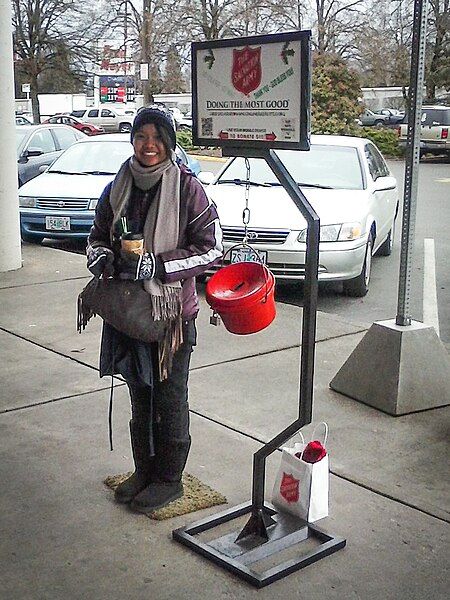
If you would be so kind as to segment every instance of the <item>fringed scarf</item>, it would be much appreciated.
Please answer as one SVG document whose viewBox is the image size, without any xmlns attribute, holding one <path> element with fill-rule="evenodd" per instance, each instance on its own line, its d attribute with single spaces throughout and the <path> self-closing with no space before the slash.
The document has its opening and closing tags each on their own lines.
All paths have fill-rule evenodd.
<svg viewBox="0 0 450 600">
<path fill-rule="evenodd" d="M 111 229 L 111 241 L 115 224 L 126 212 L 131 193 L 133 181 L 138 188 L 147 191 L 161 180 L 156 196 L 151 204 L 145 221 L 143 234 L 145 250 L 156 255 L 177 248 L 179 237 L 180 185 L 180 171 L 177 165 L 175 152 L 172 151 L 170 157 L 153 167 L 144 167 L 133 157 L 123 163 L 113 182 L 110 195 L 110 203 L 113 213 L 113 221 Z M 144 289 L 150 294 L 153 320 L 168 320 L 169 324 L 164 340 L 159 343 L 159 370 L 160 382 L 167 378 L 172 366 L 173 356 L 183 342 L 182 329 L 182 315 L 181 282 L 164 284 L 158 279 L 144 280 Z"/>
</svg>

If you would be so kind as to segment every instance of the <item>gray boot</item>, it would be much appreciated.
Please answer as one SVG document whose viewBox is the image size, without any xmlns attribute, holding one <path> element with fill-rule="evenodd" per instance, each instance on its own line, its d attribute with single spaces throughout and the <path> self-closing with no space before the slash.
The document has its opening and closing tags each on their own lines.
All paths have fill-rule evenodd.
<svg viewBox="0 0 450 600">
<path fill-rule="evenodd" d="M 147 487 L 155 475 L 154 457 L 149 456 L 149 428 L 147 424 L 142 424 L 134 423 L 132 419 L 130 422 L 130 431 L 131 443 L 135 468 L 135 472 L 126 480 L 122 483 L 118 485 L 115 491 L 115 500 L 120 503 L 130 503 L 134 497 Z"/>
<path fill-rule="evenodd" d="M 130 505 L 133 510 L 147 514 L 165 506 L 183 495 L 182 475 L 188 456 L 191 443 L 190 438 L 188 441 L 174 440 L 160 440 L 158 445 L 156 466 L 157 466 L 158 481 L 153 482 L 142 491 L 134 497 Z"/>
</svg>

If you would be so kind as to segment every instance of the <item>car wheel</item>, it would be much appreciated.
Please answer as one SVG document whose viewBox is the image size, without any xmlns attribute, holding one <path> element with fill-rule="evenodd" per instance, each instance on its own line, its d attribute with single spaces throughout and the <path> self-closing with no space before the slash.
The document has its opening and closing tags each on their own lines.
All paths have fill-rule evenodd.
<svg viewBox="0 0 450 600">
<path fill-rule="evenodd" d="M 89 128 L 85 127 L 81 129 L 82 132 L 87 135 L 90 135 L 91 131 Z"/>
<path fill-rule="evenodd" d="M 375 121 L 374 125 L 377 127 L 382 127 L 384 126 L 384 122 L 382 121 L 379 120 Z"/>
<path fill-rule="evenodd" d="M 119 131 L 120 133 L 124 133 L 131 132 L 132 127 L 130 123 L 120 123 L 119 127 Z"/>
<path fill-rule="evenodd" d="M 372 260 L 373 238 L 372 234 L 370 232 L 366 247 L 365 258 L 360 275 L 350 280 L 344 281 L 343 288 L 345 294 L 351 297 L 362 297 L 366 295 L 369 289 L 369 284 L 371 272 Z"/>
<path fill-rule="evenodd" d="M 382 243 L 377 252 L 377 255 L 382 256 L 390 256 L 392 252 L 393 246 L 393 229 L 391 228 L 385 241 Z"/>
<path fill-rule="evenodd" d="M 41 244 L 44 238 L 43 236 L 22 232 L 21 233 L 21 237 L 22 241 L 29 243 L 36 244 Z"/>
</svg>

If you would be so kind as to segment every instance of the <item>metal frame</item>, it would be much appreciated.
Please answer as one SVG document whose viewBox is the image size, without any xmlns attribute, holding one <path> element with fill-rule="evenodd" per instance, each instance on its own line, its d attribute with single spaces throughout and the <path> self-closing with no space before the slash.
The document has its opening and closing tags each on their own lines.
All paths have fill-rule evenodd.
<svg viewBox="0 0 450 600">
<path fill-rule="evenodd" d="M 310 146 L 310 140 L 309 136 L 310 126 L 311 81 L 311 63 L 312 59 L 311 46 L 311 30 L 304 30 L 285 33 L 252 36 L 191 43 L 192 93 L 192 136 L 194 144 L 200 146 L 222 146 L 226 148 L 232 147 L 243 149 L 267 149 L 271 148 L 309 150 Z M 300 80 L 301 86 L 299 91 L 300 101 L 300 121 L 299 142 L 286 142 L 251 140 L 223 140 L 219 138 L 201 138 L 197 129 L 198 115 L 197 77 L 197 51 L 200 50 L 260 44 L 279 43 L 288 41 L 299 41 L 301 49 L 300 64 Z"/>
<path fill-rule="evenodd" d="M 312 421 L 313 386 L 318 279 L 320 220 L 310 204 L 275 152 L 271 148 L 262 149 L 235 147 L 227 147 L 223 149 L 224 156 L 238 156 L 264 159 L 308 223 L 303 307 L 298 418 L 255 453 L 253 459 L 252 504 L 245 504 L 172 532 L 174 539 L 258 587 L 263 587 L 344 547 L 346 543 L 345 539 L 332 536 L 307 523 L 277 511 L 264 501 L 265 473 L 265 462 L 267 457 L 296 434 L 304 426 Z M 254 571 L 246 566 L 293 546 L 314 536 L 321 543 L 314 551 L 280 564 L 262 573 Z M 200 533 L 248 513 L 252 513 L 244 528 L 239 532 L 220 537 L 208 543 L 204 543 L 195 537 Z"/>
<path fill-rule="evenodd" d="M 263 543 L 258 539 L 247 538 L 241 542 L 235 542 L 236 532 L 225 534 L 210 542 L 205 543 L 195 537 L 208 530 L 245 515 L 253 509 L 251 503 L 246 503 L 172 532 L 174 539 L 258 588 L 264 587 L 327 556 L 345 547 L 346 542 L 344 538 L 330 536 L 321 529 L 285 513 L 277 513 L 273 506 L 266 504 L 264 510 L 274 516 L 274 525 L 269 532 L 269 539 Z M 257 571 L 251 566 L 282 551 L 312 539 L 320 543 L 315 549 L 302 553 L 264 571 Z"/>
</svg>

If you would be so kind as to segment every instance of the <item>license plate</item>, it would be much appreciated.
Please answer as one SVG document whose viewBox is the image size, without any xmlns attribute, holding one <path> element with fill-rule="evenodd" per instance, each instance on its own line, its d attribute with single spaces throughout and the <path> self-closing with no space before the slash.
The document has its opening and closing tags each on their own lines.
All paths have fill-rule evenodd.
<svg viewBox="0 0 450 600">
<path fill-rule="evenodd" d="M 70 230 L 70 217 L 58 217 L 46 216 L 46 230 Z"/>
<path fill-rule="evenodd" d="M 256 252 L 247 248 L 240 249 L 233 249 L 231 252 L 231 263 L 244 262 L 261 262 L 266 265 L 267 261 L 267 251 L 256 251 Z"/>
</svg>

